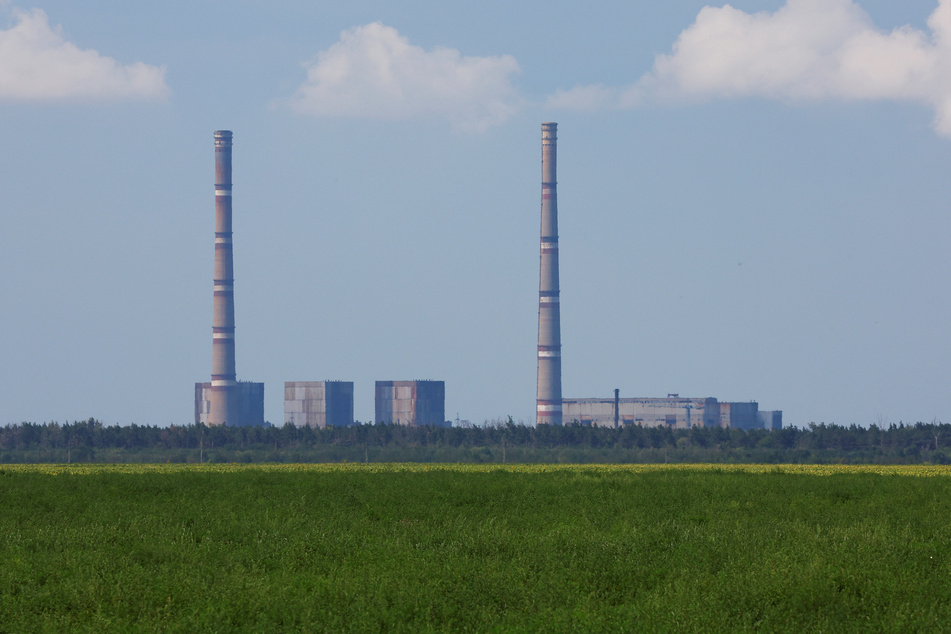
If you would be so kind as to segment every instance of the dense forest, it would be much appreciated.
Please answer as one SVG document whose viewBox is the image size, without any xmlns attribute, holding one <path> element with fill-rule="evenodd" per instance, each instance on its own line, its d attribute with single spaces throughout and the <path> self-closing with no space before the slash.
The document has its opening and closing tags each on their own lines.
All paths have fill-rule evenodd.
<svg viewBox="0 0 951 634">
<path fill-rule="evenodd" d="M 444 428 L 361 424 L 350 427 L 320 429 L 287 425 L 280 427 L 240 427 L 105 425 L 93 419 L 68 423 L 24 423 L 0 427 L 0 463 L 141 462 L 373 462 L 672 463 L 951 464 L 951 425 L 938 423 L 860 427 L 819 424 L 773 431 L 695 427 L 690 429 L 652 428 L 629 426 L 616 429 L 575 425 L 527 427 L 509 421 L 480 426 Z"/>
</svg>

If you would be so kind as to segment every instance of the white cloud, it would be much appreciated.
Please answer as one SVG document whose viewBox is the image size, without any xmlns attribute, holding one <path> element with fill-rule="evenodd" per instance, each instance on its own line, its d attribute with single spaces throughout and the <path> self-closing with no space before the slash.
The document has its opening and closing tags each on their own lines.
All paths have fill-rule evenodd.
<svg viewBox="0 0 951 634">
<path fill-rule="evenodd" d="M 559 90 L 547 99 L 546 106 L 556 108 L 578 110 L 596 110 L 620 104 L 621 90 L 600 84 L 596 85 L 578 86 L 568 90 Z"/>
<path fill-rule="evenodd" d="M 789 0 L 776 12 L 746 13 L 727 5 L 720 8 L 703 7 L 693 24 L 680 34 L 670 54 L 657 56 L 653 69 L 632 86 L 612 90 L 601 87 L 577 87 L 549 97 L 548 106 L 591 109 L 633 107 L 647 100 L 762 97 L 794 102 L 812 102 L 830 100 L 894 100 L 922 103 L 935 109 L 935 127 L 942 135 L 951 136 L 951 0 L 941 0 L 928 21 L 929 33 L 906 26 L 887 32 L 876 28 L 867 13 L 852 0 Z"/>
<path fill-rule="evenodd" d="M 38 8 L 28 12 L 14 9 L 15 25 L 10 29 L 0 31 L 0 101 L 35 101 L 67 99 L 82 100 L 108 100 L 132 98 L 163 99 L 169 92 L 164 80 L 165 69 L 140 63 L 124 65 L 93 50 L 83 50 L 64 39 L 59 28 L 51 28 L 45 13 Z"/>
<path fill-rule="evenodd" d="M 479 131 L 502 123 L 518 109 L 520 99 L 510 77 L 519 72 L 518 64 L 512 56 L 466 57 L 454 49 L 437 47 L 429 51 L 411 44 L 393 28 L 377 22 L 344 31 L 338 41 L 306 65 L 308 79 L 301 85 L 292 101 L 293 108 L 301 113 L 319 116 L 340 116 L 388 119 L 403 119 L 418 116 L 445 117 L 456 129 Z"/>
</svg>

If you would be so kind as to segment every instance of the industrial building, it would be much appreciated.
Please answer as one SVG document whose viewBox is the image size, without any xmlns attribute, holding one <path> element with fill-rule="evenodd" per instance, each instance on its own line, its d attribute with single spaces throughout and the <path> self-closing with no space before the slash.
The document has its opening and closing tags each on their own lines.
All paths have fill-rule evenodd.
<svg viewBox="0 0 951 634">
<path fill-rule="evenodd" d="M 206 425 L 223 424 L 230 426 L 265 426 L 264 413 L 264 383 L 254 382 L 237 381 L 232 388 L 233 409 L 238 413 L 238 417 L 232 420 L 225 420 L 220 423 L 211 421 L 212 399 L 213 391 L 211 382 L 195 383 L 195 422 Z"/>
<path fill-rule="evenodd" d="M 782 429 L 782 410 L 759 410 L 757 413 L 757 428 L 760 428 L 768 430 L 777 430 Z"/>
<path fill-rule="evenodd" d="M 604 426 L 639 425 L 646 427 L 668 426 L 678 428 L 689 428 L 693 426 L 780 429 L 782 425 L 782 411 L 759 411 L 756 402 L 719 403 L 716 398 L 683 398 L 671 393 L 665 398 L 620 398 L 616 389 L 614 399 L 583 398 L 578 400 L 562 398 L 559 265 L 557 191 L 557 123 L 549 122 L 541 125 L 542 172 L 541 193 L 540 261 L 537 362 L 536 424 L 576 424 Z"/>
<path fill-rule="evenodd" d="M 614 399 L 563 399 L 562 394 L 562 354 L 560 320 L 559 246 L 557 196 L 557 123 L 548 122 L 541 125 L 541 210 L 540 219 L 536 418 L 537 425 L 575 423 L 602 426 L 634 425 L 685 428 L 701 426 L 778 429 L 782 428 L 782 411 L 760 411 L 756 402 L 720 402 L 714 398 L 682 398 L 673 393 L 664 398 L 620 398 L 616 390 Z M 232 216 L 232 131 L 215 131 L 215 237 L 212 360 L 211 382 L 195 383 L 195 422 L 209 425 L 264 425 L 264 384 L 237 381 L 235 358 L 235 321 Z M 354 383 L 338 381 L 303 381 L 284 383 L 285 424 L 316 427 L 353 425 Z M 406 425 L 446 425 L 444 381 L 377 381 L 375 388 L 375 422 Z"/>
<path fill-rule="evenodd" d="M 214 132 L 215 152 L 215 233 L 213 307 L 212 371 L 210 383 L 195 383 L 195 409 L 196 423 L 211 425 L 248 426 L 264 424 L 263 409 L 264 387 L 262 383 L 237 382 L 235 360 L 235 326 L 232 224 L 232 131 L 222 130 Z"/>
<path fill-rule="evenodd" d="M 329 426 L 338 427 L 354 425 L 354 383 L 343 381 L 312 381 L 308 382 L 284 382 L 284 422 L 292 424 L 298 427 L 305 426 L 323 428 Z"/>
<path fill-rule="evenodd" d="M 419 380 L 415 381 L 377 381 L 375 385 L 375 422 L 416 426 L 421 425 L 447 426 L 445 415 L 445 385 L 443 381 Z"/>
<path fill-rule="evenodd" d="M 779 430 L 782 426 L 782 411 L 759 411 L 757 402 L 720 402 L 715 398 L 683 398 L 676 394 L 671 394 L 664 398 L 628 398 L 598 399 L 563 399 L 563 414 L 565 422 L 585 425 L 606 426 L 639 425 L 645 427 L 656 427 L 665 426 L 682 429 L 697 426 L 747 429 L 762 428 Z"/>
</svg>

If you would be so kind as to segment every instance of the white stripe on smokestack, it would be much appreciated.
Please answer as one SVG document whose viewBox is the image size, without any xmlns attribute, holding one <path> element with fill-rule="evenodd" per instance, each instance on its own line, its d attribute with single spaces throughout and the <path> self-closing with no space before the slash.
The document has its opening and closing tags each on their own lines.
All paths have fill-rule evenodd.
<svg viewBox="0 0 951 634">
<path fill-rule="evenodd" d="M 542 179 L 540 269 L 536 423 L 562 425 L 561 355 L 557 209 L 556 176 L 556 157 L 557 123 L 542 123 Z"/>
<path fill-rule="evenodd" d="M 234 323 L 233 257 L 232 242 L 232 132 L 223 130 L 214 132 L 215 148 L 215 201 L 216 213 L 215 236 L 212 378 L 209 396 L 209 411 L 207 421 L 209 425 L 237 424 L 238 407 L 235 389 L 236 385 Z"/>
</svg>

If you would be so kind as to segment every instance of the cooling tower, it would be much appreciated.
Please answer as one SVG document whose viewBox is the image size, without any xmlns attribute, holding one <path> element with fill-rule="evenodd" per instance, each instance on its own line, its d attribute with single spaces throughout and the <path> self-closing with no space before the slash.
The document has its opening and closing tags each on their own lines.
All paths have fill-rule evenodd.
<svg viewBox="0 0 951 634">
<path fill-rule="evenodd" d="M 537 358 L 537 424 L 562 424 L 561 355 L 557 213 L 556 166 L 557 123 L 542 123 L 542 177 L 540 255 L 539 314 Z"/>
</svg>

